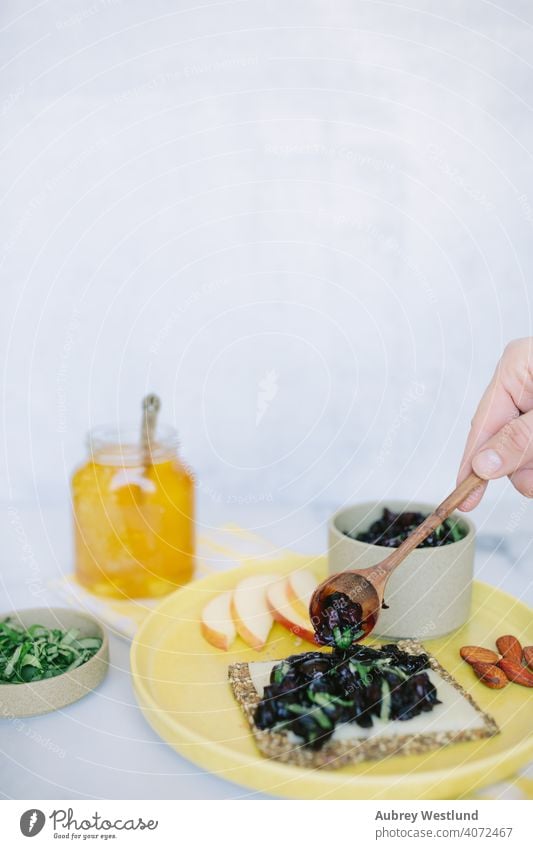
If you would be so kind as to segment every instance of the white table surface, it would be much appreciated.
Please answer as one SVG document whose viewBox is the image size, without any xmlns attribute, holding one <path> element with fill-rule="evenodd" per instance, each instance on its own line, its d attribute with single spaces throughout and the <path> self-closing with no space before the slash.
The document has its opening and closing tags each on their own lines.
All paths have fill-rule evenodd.
<svg viewBox="0 0 533 849">
<path fill-rule="evenodd" d="M 129 641 L 111 636 L 111 672 L 98 690 L 63 711 L 23 720 L 0 719 L 0 798 L 29 799 L 132 799 L 136 798 L 183 799 L 258 798 L 247 790 L 195 767 L 162 742 L 147 724 L 136 704 L 129 672 Z M 58 599 L 48 588 L 49 581 L 70 570 L 70 520 L 67 506 L 5 505 L 0 510 L 1 610 L 57 604 Z M 482 504 L 473 517 L 479 532 L 476 560 L 476 576 L 509 592 L 531 605 L 533 601 L 533 504 L 512 497 L 506 502 Z M 199 510 L 202 523 L 236 522 L 268 537 L 278 545 L 310 553 L 324 551 L 326 543 L 326 522 L 332 507 L 318 506 L 294 512 L 286 507 L 267 505 L 236 508 L 205 504 Z"/>
</svg>

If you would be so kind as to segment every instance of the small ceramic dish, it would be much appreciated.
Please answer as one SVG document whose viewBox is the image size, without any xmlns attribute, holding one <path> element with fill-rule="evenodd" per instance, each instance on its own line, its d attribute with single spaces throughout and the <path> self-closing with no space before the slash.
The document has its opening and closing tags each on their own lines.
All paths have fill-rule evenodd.
<svg viewBox="0 0 533 849">
<path fill-rule="evenodd" d="M 86 614 L 71 609 L 53 608 L 35 608 L 21 611 L 10 611 L 0 615 L 0 621 L 8 617 L 27 628 L 37 623 L 47 628 L 59 628 L 65 631 L 76 627 L 83 637 L 98 637 L 102 639 L 102 645 L 93 657 L 70 672 L 65 672 L 54 677 L 27 683 L 11 684 L 0 684 L 0 719 L 32 716 L 49 712 L 62 708 L 80 699 L 99 685 L 108 673 L 109 651 L 107 634 L 97 620 Z"/>
<path fill-rule="evenodd" d="M 460 522 L 467 534 L 460 540 L 440 547 L 417 548 L 398 567 L 389 579 L 385 592 L 385 602 L 390 608 L 381 610 L 374 635 L 394 639 L 408 638 L 431 639 L 443 636 L 464 625 L 470 615 L 475 540 L 475 527 L 462 514 L 454 513 L 452 517 Z M 369 502 L 352 505 L 335 513 L 329 524 L 328 571 L 332 574 L 352 568 L 366 568 L 380 563 L 393 549 L 356 540 L 346 535 L 366 531 L 372 523 L 381 516 L 384 506 L 398 513 L 413 510 L 429 514 L 435 509 L 433 505 L 408 501 L 388 500 L 382 503 Z"/>
</svg>

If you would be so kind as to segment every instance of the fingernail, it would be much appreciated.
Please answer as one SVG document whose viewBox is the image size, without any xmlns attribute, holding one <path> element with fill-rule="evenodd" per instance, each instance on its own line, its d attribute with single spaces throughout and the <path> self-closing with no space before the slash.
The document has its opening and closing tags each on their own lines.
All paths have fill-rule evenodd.
<svg viewBox="0 0 533 849">
<path fill-rule="evenodd" d="M 486 449 L 477 454 L 473 459 L 472 465 L 475 472 L 481 476 L 485 476 L 489 477 L 500 470 L 503 464 L 501 456 L 495 451 L 491 449 Z"/>
</svg>

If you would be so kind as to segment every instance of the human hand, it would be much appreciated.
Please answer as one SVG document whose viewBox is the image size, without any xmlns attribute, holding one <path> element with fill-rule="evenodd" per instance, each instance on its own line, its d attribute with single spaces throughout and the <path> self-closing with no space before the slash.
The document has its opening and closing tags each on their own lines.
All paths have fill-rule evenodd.
<svg viewBox="0 0 533 849">
<path fill-rule="evenodd" d="M 472 470 L 486 481 L 507 476 L 518 491 L 527 497 L 533 497 L 533 337 L 511 341 L 506 347 L 490 383 L 483 395 L 473 418 L 460 467 L 458 483 L 462 482 Z M 487 486 L 486 482 L 473 492 L 459 508 L 464 511 L 471 511 L 479 503 Z"/>
</svg>

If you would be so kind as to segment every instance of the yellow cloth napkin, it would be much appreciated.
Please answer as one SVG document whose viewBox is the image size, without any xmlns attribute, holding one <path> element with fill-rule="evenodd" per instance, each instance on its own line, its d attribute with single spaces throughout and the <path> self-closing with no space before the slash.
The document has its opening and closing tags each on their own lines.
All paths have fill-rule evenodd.
<svg viewBox="0 0 533 849">
<path fill-rule="evenodd" d="M 291 550 L 278 548 L 261 536 L 235 525 L 227 525 L 200 537 L 197 542 L 196 578 L 201 578 L 215 571 L 234 568 L 250 559 L 267 561 L 281 557 L 302 557 Z M 131 640 L 144 617 L 161 601 L 149 599 L 122 600 L 97 597 L 87 591 L 77 583 L 73 575 L 68 575 L 51 586 L 68 603 L 91 613 L 108 626 L 113 633 Z M 486 799 L 533 800 L 533 763 L 526 769 L 504 781 L 479 790 L 471 798 Z"/>
</svg>

